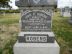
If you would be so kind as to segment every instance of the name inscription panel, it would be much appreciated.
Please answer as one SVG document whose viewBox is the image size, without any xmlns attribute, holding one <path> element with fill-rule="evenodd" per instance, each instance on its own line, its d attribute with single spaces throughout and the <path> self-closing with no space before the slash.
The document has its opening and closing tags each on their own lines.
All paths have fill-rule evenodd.
<svg viewBox="0 0 72 54">
<path fill-rule="evenodd" d="M 30 36 L 26 35 L 25 38 L 25 42 L 31 43 L 29 42 L 34 43 L 47 43 L 48 39 L 48 36 L 43 34 L 44 35 L 38 35 L 32 34 L 31 36 L 29 35 Z"/>
<path fill-rule="evenodd" d="M 51 18 L 50 13 L 43 11 L 38 10 L 40 11 L 36 10 L 33 10 L 35 11 L 25 11 L 22 16 L 21 21 L 22 25 L 21 26 L 21 30 L 24 31 L 38 31 L 36 32 L 40 31 L 38 32 L 43 31 L 50 31 L 51 29 Z"/>
</svg>

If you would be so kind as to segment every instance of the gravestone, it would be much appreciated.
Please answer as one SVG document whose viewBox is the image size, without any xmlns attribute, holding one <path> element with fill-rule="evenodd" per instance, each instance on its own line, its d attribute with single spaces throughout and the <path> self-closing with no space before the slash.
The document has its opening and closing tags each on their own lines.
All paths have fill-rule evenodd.
<svg viewBox="0 0 72 54">
<path fill-rule="evenodd" d="M 71 13 L 70 11 L 71 16 L 69 20 L 69 23 L 72 24 L 72 7 L 71 9 Z"/>
<path fill-rule="evenodd" d="M 70 16 L 70 11 L 71 11 L 69 7 L 64 7 L 66 8 L 61 8 L 61 16 L 66 17 L 70 17 L 71 15 Z"/>
<path fill-rule="evenodd" d="M 61 8 L 60 11 L 60 15 L 63 16 L 65 10 L 63 9 L 65 8 Z"/>
<path fill-rule="evenodd" d="M 55 0 L 16 0 L 16 4 L 19 8 L 21 11 L 21 17 L 19 21 L 20 25 L 20 32 L 18 36 L 18 40 L 14 46 L 13 50 L 14 48 L 14 54 L 59 54 L 59 52 L 60 48 L 55 39 L 55 36 L 53 32 L 52 31 L 52 24 L 53 10 L 55 5 L 57 5 Z"/>
</svg>

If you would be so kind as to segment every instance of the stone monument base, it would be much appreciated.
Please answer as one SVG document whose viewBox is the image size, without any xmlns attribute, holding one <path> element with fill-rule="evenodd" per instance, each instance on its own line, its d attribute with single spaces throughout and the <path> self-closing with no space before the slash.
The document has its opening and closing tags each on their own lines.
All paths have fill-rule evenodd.
<svg viewBox="0 0 72 54">
<path fill-rule="evenodd" d="M 20 32 L 18 36 L 18 41 L 19 43 L 54 43 L 55 40 L 55 36 L 53 32 Z M 31 39 L 28 39 L 31 38 Z M 30 37 L 28 38 L 28 37 Z M 41 37 L 39 38 L 39 37 Z M 43 37 L 45 37 L 43 38 Z M 41 38 L 41 40 L 40 39 Z M 38 38 L 39 38 L 39 39 Z"/>
<path fill-rule="evenodd" d="M 60 50 L 60 48 L 56 41 L 54 42 L 56 43 L 18 43 L 18 42 L 15 44 L 13 50 L 14 48 L 14 54 L 59 54 Z"/>
</svg>

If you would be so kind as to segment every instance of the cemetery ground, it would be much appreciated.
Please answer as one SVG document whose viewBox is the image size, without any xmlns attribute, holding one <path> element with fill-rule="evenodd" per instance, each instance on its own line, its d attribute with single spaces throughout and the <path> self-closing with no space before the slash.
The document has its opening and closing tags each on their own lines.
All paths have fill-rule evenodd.
<svg viewBox="0 0 72 54">
<path fill-rule="evenodd" d="M 20 14 L 19 13 L 13 14 L 11 14 L 7 13 L 6 15 L 5 13 L 5 17 L 3 14 L 0 14 L 0 54 L 13 54 L 13 46 L 17 40 L 17 38 L 20 26 L 19 28 L 19 22 Z M 72 25 L 68 23 L 69 18 L 65 17 L 61 17 L 59 12 L 55 12 L 54 15 L 52 25 L 53 23 L 52 29 L 55 34 L 55 38 L 59 44 L 61 48 L 60 54 L 72 54 Z"/>
</svg>

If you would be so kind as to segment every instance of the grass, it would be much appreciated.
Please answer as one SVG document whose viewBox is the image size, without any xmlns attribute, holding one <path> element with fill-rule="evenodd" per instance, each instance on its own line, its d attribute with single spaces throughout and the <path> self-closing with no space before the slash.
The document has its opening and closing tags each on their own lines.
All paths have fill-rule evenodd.
<svg viewBox="0 0 72 54">
<path fill-rule="evenodd" d="M 18 13 L 16 14 L 6 14 L 5 16 L 1 14 L 0 17 L 0 54 L 13 54 L 13 46 L 15 43 L 16 42 L 19 30 L 19 22 L 20 14 Z M 68 23 L 69 18 L 65 17 L 61 17 L 59 12 L 55 12 L 54 15 L 52 25 L 53 25 L 52 29 L 55 34 L 55 37 L 61 48 L 61 50 L 60 54 L 72 54 L 72 25 Z"/>
<path fill-rule="evenodd" d="M 3 15 L 0 16 L 0 24 L 9 24 L 18 23 L 19 21 L 20 15 L 18 14 L 6 14 L 5 16 Z"/>
<path fill-rule="evenodd" d="M 17 37 L 19 29 L 18 30 L 19 26 L 18 27 L 20 15 L 19 13 L 16 14 L 5 14 L 5 17 L 4 15 L 0 15 L 0 54 L 13 54 L 13 46 L 17 39 Z"/>
<path fill-rule="evenodd" d="M 58 13 L 55 13 L 53 20 L 53 31 L 55 32 L 56 36 L 55 36 L 57 41 L 58 41 L 59 44 L 61 48 L 61 54 L 72 54 L 72 50 L 68 50 L 71 49 L 72 49 L 72 25 L 70 24 L 69 24 L 68 20 L 70 19 L 66 17 L 65 19 L 65 17 L 61 17 L 60 14 L 61 13 L 56 12 Z"/>
</svg>

